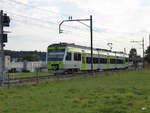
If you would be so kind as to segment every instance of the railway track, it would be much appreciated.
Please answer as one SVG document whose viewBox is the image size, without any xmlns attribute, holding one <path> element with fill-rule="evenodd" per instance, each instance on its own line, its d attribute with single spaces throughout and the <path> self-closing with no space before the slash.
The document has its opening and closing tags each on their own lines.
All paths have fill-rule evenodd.
<svg viewBox="0 0 150 113">
<path fill-rule="evenodd" d="M 64 74 L 50 75 L 40 76 L 36 76 L 36 75 L 32 77 L 19 77 L 11 79 L 6 79 L 5 83 L 6 85 L 9 84 L 7 85 L 12 84 L 18 84 L 23 83 L 34 82 L 38 82 L 42 80 L 59 80 L 68 79 L 80 77 L 85 76 L 93 76 L 91 75 L 95 76 L 93 75 L 104 74 L 109 75 L 110 73 L 114 73 L 124 71 L 134 70 L 132 69 L 128 69 L 126 70 L 112 70 L 106 71 L 96 72 L 90 73 L 92 72 L 84 72 L 69 74 Z"/>
<path fill-rule="evenodd" d="M 20 83 L 33 82 L 37 82 L 43 80 L 54 80 L 61 79 L 65 79 L 73 77 L 77 77 L 89 74 L 91 73 L 74 73 L 72 74 L 62 74 L 52 75 L 40 76 L 36 76 L 36 75 L 32 77 L 19 77 L 11 79 L 6 79 L 5 85 L 6 84 L 13 84 Z"/>
</svg>

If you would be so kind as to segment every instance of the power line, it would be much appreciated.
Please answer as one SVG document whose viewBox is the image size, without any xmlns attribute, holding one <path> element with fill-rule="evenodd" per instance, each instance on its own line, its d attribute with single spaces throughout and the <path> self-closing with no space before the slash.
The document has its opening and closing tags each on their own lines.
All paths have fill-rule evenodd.
<svg viewBox="0 0 150 113">
<path fill-rule="evenodd" d="M 30 19 L 33 20 L 42 22 L 50 24 L 56 24 L 57 26 L 57 23 L 50 21 L 46 21 L 39 18 L 32 17 L 30 16 L 31 17 L 28 16 L 15 13 L 7 11 L 6 12 L 11 14 L 17 16 Z"/>
<path fill-rule="evenodd" d="M 86 38 L 88 37 L 86 36 L 85 38 L 85 35 L 88 35 L 86 34 L 83 35 L 75 32 L 72 32 L 73 35 L 78 36 L 83 39 Z M 51 27 L 46 27 L 42 25 L 36 24 L 32 24 L 32 25 L 45 28 L 45 29 L 49 29 L 55 31 L 57 30 L 51 29 L 49 28 Z M 14 21 L 20 24 L 25 24 L 25 25 L 29 23 L 26 23 L 23 21 L 15 19 L 17 21 Z M 70 31 L 65 30 L 65 31 L 70 32 Z M 108 41 L 104 40 L 102 41 L 106 41 L 106 42 Z M 66 32 L 65 35 L 67 35 Z"/>
<path fill-rule="evenodd" d="M 32 24 L 32 25 L 40 27 L 47 29 L 49 29 L 53 31 L 57 31 L 53 28 L 55 27 L 50 27 L 42 25 L 44 24 L 40 25 L 42 24 L 31 23 Z M 81 38 L 85 38 L 89 37 L 87 33 L 83 31 L 81 32 L 84 33 L 83 35 L 75 32 L 72 32 L 71 33 L 75 35 L 80 37 Z M 15 22 L 22 24 L 26 24 L 24 25 L 29 24 L 30 24 L 30 23 L 26 22 L 27 21 L 16 19 L 12 19 L 16 21 Z M 106 42 L 107 44 L 108 40 L 105 40 L 105 37 L 100 37 L 104 39 L 100 42 Z M 96 37 L 95 35 L 96 39 L 98 39 L 97 35 Z M 65 31 L 69 32 L 71 31 L 69 31 L 65 30 Z M 67 35 L 66 33 L 65 35 Z M 118 43 L 120 43 L 119 41 Z M 86 33 L 86 34 L 85 35 L 85 33 Z M 107 39 L 108 39 L 108 38 L 107 37 Z M 114 41 L 115 41 L 115 40 L 114 39 Z M 117 42 L 116 41 L 116 43 L 117 43 Z"/>
<path fill-rule="evenodd" d="M 122 41 L 120 41 L 113 39 L 109 36 L 110 37 L 106 36 L 105 35 L 105 40 L 107 37 L 107 39 L 111 41 L 111 40 L 115 42 L 116 43 L 120 44 Z M 124 41 L 124 43 L 128 43 L 129 45 L 128 41 Z M 101 33 L 97 32 L 95 33 L 99 34 Z"/>
<path fill-rule="evenodd" d="M 61 14 L 57 12 L 45 9 L 40 8 L 36 6 L 27 4 L 20 2 L 19 2 L 15 0 L 8 0 L 6 1 L 12 2 L 16 4 L 18 4 L 29 7 L 38 9 L 39 10 L 43 10 L 45 12 L 49 12 L 47 13 L 51 12 L 57 14 Z M 93 31 L 95 32 L 99 32 L 97 33 L 101 32 L 96 30 L 101 28 L 96 27 L 98 28 L 94 28 Z M 62 14 L 60 15 L 66 16 L 70 16 L 67 14 Z M 5 1 L 7 0 L 2 0 Z M 69 27 L 71 27 L 70 25 Z M 43 20 L 42 19 L 42 21 L 43 21 Z"/>
<path fill-rule="evenodd" d="M 32 7 L 30 8 L 34 8 L 35 6 L 35 8 L 41 10 L 39 11 L 43 10 L 45 13 L 45 11 L 49 13 L 50 12 L 57 14 L 60 14 L 57 16 L 61 15 L 64 15 L 68 17 L 70 15 L 65 14 L 61 14 L 56 12 L 44 9 L 36 7 L 36 6 L 31 5 L 20 2 L 13 0 L 8 0 L 10 2 L 11 2 L 22 5 Z M 37 21 L 37 18 L 31 17 L 32 19 L 36 19 Z M 64 26 L 70 27 L 72 26 L 69 26 L 65 25 Z M 51 23 L 57 24 L 59 23 L 55 23 L 53 22 Z M 76 28 L 78 27 L 72 27 L 72 28 Z M 4 0 L 2 1 L 6 1 L 6 0 Z M 30 18 L 29 16 L 28 18 Z M 18 14 L 17 13 L 17 15 L 18 15 Z M 39 21 L 39 18 L 38 19 Z M 43 20 L 42 19 L 42 21 L 43 21 Z M 80 28 L 78 28 L 78 29 L 79 29 Z"/>
<path fill-rule="evenodd" d="M 14 15 L 19 16 L 24 18 L 31 19 L 36 21 L 45 22 L 49 24 L 49 25 L 51 24 L 46 21 L 44 21 L 40 19 L 35 18 L 22 15 L 20 15 L 12 13 Z M 67 25 L 63 25 L 66 27 L 67 27 L 79 30 L 83 32 L 87 31 L 88 30 L 84 30 L 80 28 Z M 33 25 L 35 25 L 41 27 L 47 28 L 48 29 L 53 27 L 45 26 L 42 24 L 43 25 L 37 24 L 33 23 L 35 24 L 31 23 Z M 122 41 L 118 41 L 111 39 L 113 41 L 116 43 L 120 43 Z M 52 23 L 51 21 L 52 24 L 57 25 L 57 23 Z M 107 36 L 106 35 L 106 38 L 109 39 L 111 38 L 107 38 Z M 19 20 L 13 19 L 17 21 Z M 100 32 L 95 32 L 98 33 Z M 24 20 L 23 22 L 25 22 Z M 65 29 L 65 31 L 66 31 L 66 30 Z M 75 33 L 74 32 L 74 34 L 75 34 Z M 128 41 L 127 40 L 127 42 L 128 42 Z"/>
<path fill-rule="evenodd" d="M 45 12 L 51 13 L 49 12 L 53 13 L 58 14 L 60 15 L 61 14 L 57 12 L 45 9 L 40 8 L 36 6 L 27 4 L 20 2 L 19 2 L 15 0 L 2 0 L 6 2 L 6 1 L 13 2 L 13 3 L 25 6 L 32 8 L 35 8 L 39 10 L 43 10 Z M 62 14 L 61 15 L 66 16 L 68 17 L 70 15 L 66 14 Z"/>
<path fill-rule="evenodd" d="M 32 8 L 36 7 L 34 8 L 45 11 L 49 13 L 50 12 L 57 14 L 59 14 L 59 13 L 52 11 L 47 10 L 45 9 L 39 8 L 35 6 L 27 4 L 13 0 L 9 0 L 7 1 L 11 2 L 22 5 L 31 7 Z M 96 28 L 94 27 L 93 31 L 96 32 L 100 32 L 98 31 L 96 30 L 101 28 L 96 27 L 98 28 Z M 63 15 L 68 16 L 70 15 L 65 14 L 61 14 Z M 32 17 L 30 18 L 36 19 L 38 18 L 34 18 Z M 7 0 L 2 0 L 5 1 Z M 69 27 L 71 27 L 70 25 Z M 28 18 L 29 18 L 29 17 L 28 16 Z M 43 20 L 42 19 L 42 21 L 43 21 Z M 54 22 L 53 21 L 53 23 L 54 23 Z M 56 24 L 56 23 L 55 22 L 55 24 Z M 82 24 L 83 24 L 83 23 L 82 22 Z"/>
<path fill-rule="evenodd" d="M 24 20 L 14 19 L 12 20 L 15 20 L 16 23 L 24 24 L 27 25 L 27 24 L 40 27 L 47 29 L 52 30 L 54 31 L 54 27 L 46 26 L 45 26 L 42 24 L 30 23 L 29 23 Z M 56 30 L 55 29 L 55 31 L 56 31 Z"/>
<path fill-rule="evenodd" d="M 59 16 L 62 16 L 60 13 L 56 14 L 57 12 L 51 11 L 51 10 L 46 10 L 46 9 L 43 9 L 35 6 L 35 8 L 34 7 L 32 7 L 32 5 L 25 4 L 21 2 L 15 1 L 15 0 L 9 0 L 6 2 L 6 0 L 1 0 L 1 1 L 4 1 L 4 3 L 10 4 L 11 9 L 14 5 L 10 4 L 11 2 L 16 4 L 23 5 L 23 6 L 30 6 L 31 8 L 36 9 L 35 11 L 37 11 L 37 9 L 42 12 L 40 12 L 40 16 L 42 14 L 42 16 L 44 16 L 43 18 L 49 18 L 49 21 L 50 19 L 55 19 L 56 20 L 56 16 L 60 17 Z M 9 10 L 8 7 L 4 7 L 5 10 Z M 25 14 L 25 11 L 22 13 Z M 58 20 L 59 22 L 61 19 Z M 47 14 L 44 14 L 46 12 Z M 36 14 L 36 13 L 33 13 L 33 14 Z M 15 6 L 14 8 L 16 8 Z M 32 15 L 32 14 L 29 14 Z M 53 14 L 51 15 L 51 14 Z M 55 15 L 57 15 L 55 16 Z M 52 17 L 54 17 L 52 18 Z M 2 5 L 3 5 L 3 4 Z M 22 10 L 22 9 L 21 9 Z M 34 10 L 33 11 L 34 11 Z M 38 12 L 39 13 L 39 12 Z M 54 15 L 55 14 L 55 15 Z"/>
<path fill-rule="evenodd" d="M 23 15 L 12 12 L 6 11 L 8 13 L 12 14 L 14 16 L 20 17 L 28 20 L 28 19 L 36 21 L 43 23 L 45 23 L 49 25 L 52 25 L 50 24 L 55 25 L 57 26 L 59 24 L 51 21 L 46 21 L 38 18 L 26 16 L 27 15 Z M 65 25 L 63 26 L 67 27 L 80 30 L 84 31 L 84 30 L 78 27 L 68 26 L 70 25 Z"/>
<path fill-rule="evenodd" d="M 16 19 L 16 18 L 12 18 L 12 20 L 15 20 L 16 23 L 25 24 L 26 25 L 26 24 L 31 24 L 35 26 L 42 27 L 47 29 L 49 29 L 54 31 L 54 27 L 50 27 L 50 26 L 44 26 L 43 24 L 36 24 L 36 23 L 31 23 L 30 21 L 28 22 L 26 20 Z M 70 31 L 72 31 L 64 30 L 68 32 L 71 32 L 73 34 L 77 35 L 77 36 L 82 36 L 83 37 L 84 36 L 79 34 L 79 33 L 75 33 Z M 20 15 L 17 15 L 17 16 L 21 16 L 22 18 L 23 16 Z M 72 26 L 66 26 L 72 28 Z M 82 30 L 83 33 L 86 33 Z M 53 29 L 50 28 L 53 28 Z M 75 28 L 76 28 L 76 27 Z M 80 30 L 80 29 L 79 30 Z M 56 30 L 55 30 L 56 31 Z M 85 35 L 85 34 L 84 34 Z M 87 35 L 87 34 L 86 35 Z M 85 38 L 85 37 L 84 37 Z"/>
<path fill-rule="evenodd" d="M 40 8 L 37 7 L 32 5 L 21 3 L 23 2 L 19 2 L 14 0 L 8 0 L 8 1 L 18 4 L 31 7 L 34 8 L 35 7 L 37 9 L 45 11 L 49 13 L 50 12 L 57 14 L 61 14 L 53 11 L 52 11 Z M 94 27 L 93 31 L 96 32 L 96 29 Z M 61 15 L 69 16 L 70 15 L 64 14 Z M 2 0 L 5 1 L 7 0 Z M 31 18 L 33 18 L 32 16 Z M 69 27 L 71 27 L 70 25 Z M 43 20 L 42 19 L 42 21 L 43 21 Z"/>
<path fill-rule="evenodd" d="M 49 24 L 53 24 L 57 25 L 57 23 L 51 21 L 47 21 L 37 18 L 27 16 L 16 14 L 15 15 L 24 17 L 25 18 L 29 19 L 29 18 L 33 20 L 43 22 Z M 32 7 L 30 8 L 35 8 L 33 7 L 40 9 L 38 10 L 42 10 L 48 12 L 52 12 L 56 14 L 57 12 L 50 11 L 45 9 L 39 8 L 35 6 L 26 4 L 13 0 L 8 0 L 11 2 L 22 5 Z M 84 30 L 80 28 L 66 25 L 64 25 L 64 26 L 76 29 L 83 31 L 87 31 L 88 30 Z M 96 27 L 98 28 L 94 28 L 93 31 L 98 33 L 102 33 L 101 32 L 96 30 L 101 28 Z M 113 40 L 115 41 L 113 42 L 120 43 L 120 41 Z M 7 0 L 2 0 L 5 1 Z M 68 16 L 67 14 L 66 16 Z M 112 40 L 112 39 L 111 38 L 111 40 Z"/>
</svg>

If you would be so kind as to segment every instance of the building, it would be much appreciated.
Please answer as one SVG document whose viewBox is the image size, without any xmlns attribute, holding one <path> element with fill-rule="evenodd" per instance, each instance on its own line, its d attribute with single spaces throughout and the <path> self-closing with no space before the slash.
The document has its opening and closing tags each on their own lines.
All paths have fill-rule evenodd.
<svg viewBox="0 0 150 113">
<path fill-rule="evenodd" d="M 36 61 L 26 62 L 28 61 L 23 62 L 19 62 L 13 61 L 11 63 L 11 57 L 9 56 L 5 56 L 5 67 L 6 71 L 17 72 L 27 71 L 32 72 L 36 72 L 37 70 L 37 69 L 41 71 L 43 70 L 41 69 L 47 69 L 46 62 L 47 61 Z"/>
<path fill-rule="evenodd" d="M 10 66 L 11 64 L 11 69 L 13 69 L 18 72 L 27 71 L 32 72 L 36 72 L 37 70 L 38 68 L 38 70 L 44 68 L 46 68 L 46 62 L 42 61 L 36 61 L 32 62 L 11 62 Z"/>
<path fill-rule="evenodd" d="M 11 69 L 11 57 L 9 56 L 5 56 L 5 67 L 6 71 Z"/>
<path fill-rule="evenodd" d="M 42 68 L 46 68 L 46 62 L 40 61 L 35 61 L 33 62 L 27 62 L 26 69 L 27 70 L 31 72 L 36 72 L 37 70 L 37 68 L 40 72 Z"/>
</svg>

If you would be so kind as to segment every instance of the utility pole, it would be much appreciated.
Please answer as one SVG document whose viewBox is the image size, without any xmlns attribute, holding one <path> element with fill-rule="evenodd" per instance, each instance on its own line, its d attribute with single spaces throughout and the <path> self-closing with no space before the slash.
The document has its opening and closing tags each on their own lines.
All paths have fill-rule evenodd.
<svg viewBox="0 0 150 113">
<path fill-rule="evenodd" d="M 92 19 L 92 15 L 90 15 L 90 29 L 91 41 L 91 72 L 93 72 L 93 30 Z"/>
<path fill-rule="evenodd" d="M 91 49 L 91 72 L 93 72 L 93 22 L 92 15 L 90 15 L 90 19 L 72 19 L 72 16 L 70 16 L 68 20 L 63 20 L 59 25 L 59 33 L 63 33 L 63 29 L 62 31 L 61 26 L 64 22 L 68 22 L 75 21 L 79 22 L 84 25 L 88 27 L 90 27 L 90 35 L 91 45 L 90 43 L 91 47 L 90 45 Z M 82 22 L 83 21 L 90 21 L 90 26 L 89 26 Z"/>
<path fill-rule="evenodd" d="M 3 32 L 4 27 L 9 27 L 10 20 L 9 16 L 6 15 L 8 14 L 3 13 L 3 10 L 0 10 L 0 85 L 1 87 L 4 83 L 5 79 L 5 70 L 4 72 L 5 68 L 5 63 L 4 52 L 4 48 L 5 44 L 3 44 L 7 42 L 7 34 L 4 34 L 4 30 Z"/>
<path fill-rule="evenodd" d="M 3 23 L 2 19 L 3 15 L 3 11 L 1 9 L 0 14 L 0 86 L 4 85 L 3 84 L 4 78 L 4 58 L 3 45 L 2 39 L 3 37 Z"/>
<path fill-rule="evenodd" d="M 143 69 L 144 67 L 144 58 L 145 54 L 144 49 L 144 39 L 143 37 L 142 43 L 143 55 Z"/>
<path fill-rule="evenodd" d="M 144 39 L 143 37 L 142 41 L 130 41 L 133 43 L 140 43 L 140 46 L 142 42 L 142 44 L 143 56 L 143 61 L 142 59 L 143 65 L 143 69 L 144 67 L 144 58 L 145 54 L 144 49 Z"/>
<path fill-rule="evenodd" d="M 150 45 L 150 33 L 149 35 L 149 47 Z"/>
<path fill-rule="evenodd" d="M 126 48 L 124 48 L 124 53 L 126 53 Z"/>
</svg>

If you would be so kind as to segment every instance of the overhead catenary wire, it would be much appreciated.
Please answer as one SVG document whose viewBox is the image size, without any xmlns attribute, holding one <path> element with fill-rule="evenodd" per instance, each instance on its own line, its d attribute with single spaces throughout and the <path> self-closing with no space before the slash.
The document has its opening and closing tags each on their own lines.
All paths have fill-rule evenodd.
<svg viewBox="0 0 150 113">
<path fill-rule="evenodd" d="M 29 6 L 33 8 L 35 8 L 40 10 L 43 10 L 45 12 L 46 11 L 49 13 L 49 12 L 57 13 L 58 12 L 50 11 L 50 10 L 46 10 L 46 9 L 38 8 L 37 6 L 29 5 L 29 4 L 25 4 L 25 3 L 19 2 L 15 0 L 7 0 L 11 2 L 13 2 L 17 4 L 24 5 L 24 6 Z M 97 28 L 95 28 L 93 29 L 94 32 L 99 32 L 99 31 L 97 31 L 96 29 L 101 29 L 97 27 Z M 61 14 L 62 15 L 70 16 L 66 14 Z M 3 1 L 6 1 L 6 0 L 3 0 Z M 37 19 L 37 18 L 34 18 L 34 19 Z M 55 23 L 55 24 L 58 24 L 58 23 Z M 28 18 L 30 18 L 29 16 Z M 33 18 L 32 16 L 31 18 Z M 82 24 L 84 24 L 83 22 Z M 60 14 L 59 15 L 60 15 Z M 42 20 L 43 21 L 43 20 Z M 50 21 L 49 21 L 50 22 Z M 53 23 L 54 23 L 54 22 Z M 87 25 L 88 26 L 88 25 Z"/>
<path fill-rule="evenodd" d="M 15 0 L 2 0 L 5 1 L 9 2 L 7 1 L 12 2 L 13 2 L 13 3 L 21 5 L 32 8 L 35 8 L 41 11 L 41 10 L 45 12 L 50 13 L 50 12 L 54 14 L 58 14 L 57 15 L 59 14 L 60 16 L 60 13 L 46 9 L 40 8 L 36 6 L 28 4 L 23 3 Z M 61 12 L 61 15 L 66 16 L 67 16 L 68 18 L 69 14 L 62 14 Z"/>
<path fill-rule="evenodd" d="M 32 23 L 32 22 L 28 21 L 29 23 L 36 26 L 42 27 L 53 30 L 54 32 L 55 30 L 53 30 L 54 27 L 50 27 L 50 26 L 48 26 L 48 25 L 51 25 L 51 24 L 56 25 L 57 28 L 57 23 L 53 23 L 52 21 L 51 23 L 48 22 L 47 21 L 44 21 L 40 19 L 34 18 L 34 17 L 28 17 L 28 16 L 24 16 L 24 15 L 16 14 L 11 12 L 12 15 L 21 17 L 21 18 L 26 18 L 28 20 L 29 19 L 30 20 L 31 19 L 31 20 L 35 20 L 36 21 L 42 22 L 42 23 L 44 22 L 48 24 L 47 26 L 44 26 L 43 24 L 36 24 L 36 23 Z M 78 27 L 68 26 L 68 25 L 64 25 L 65 27 L 73 28 L 73 29 L 76 29 L 78 30 L 86 33 L 85 31 L 87 31 L 87 29 L 86 30 L 80 29 Z M 120 43 L 120 41 L 116 41 L 116 40 L 111 39 L 112 41 L 114 41 L 115 43 Z M 81 35 L 79 35 L 79 33 L 74 33 L 72 32 L 74 34 L 76 34 L 77 35 L 78 34 L 80 37 Z M 26 20 L 23 21 L 21 21 L 25 23 L 26 22 Z M 100 33 L 95 31 L 93 32 Z M 108 39 L 106 35 L 106 38 Z M 105 38 L 103 38 L 103 41 Z M 16 21 L 18 21 L 17 19 Z M 10 12 L 9 12 L 10 13 Z M 52 28 L 52 29 L 51 28 Z M 66 30 L 65 31 L 66 31 Z M 109 38 L 110 39 L 110 38 Z"/>
<path fill-rule="evenodd" d="M 22 15 L 15 13 L 7 11 L 5 11 L 15 16 L 23 17 L 24 18 L 37 21 L 43 22 L 49 24 L 53 24 L 57 25 L 57 23 L 50 21 L 46 21 L 39 18 L 37 18 L 30 16 L 31 17 L 24 15 Z"/>
<path fill-rule="evenodd" d="M 71 16 L 68 14 L 62 14 L 61 12 L 61 14 L 57 12 L 45 9 L 40 8 L 34 5 L 32 5 L 21 2 L 14 0 L 0 0 L 3 1 L 7 1 L 12 2 L 16 4 L 23 5 L 29 7 L 38 9 L 44 12 L 48 12 L 49 13 L 50 12 L 61 15 L 69 17 L 67 16 Z M 100 32 L 95 30 L 94 30 L 94 32 Z M 98 27 L 98 29 L 99 29 L 99 28 Z"/>
<path fill-rule="evenodd" d="M 51 21 L 49 21 L 43 20 L 39 18 L 31 17 L 23 15 L 17 14 L 18 15 L 23 18 L 29 19 L 43 23 L 41 22 L 43 22 L 49 25 L 53 25 L 52 24 L 57 26 L 59 24 Z M 14 0 L 8 0 L 8 1 L 18 4 L 23 5 L 28 7 L 28 6 L 32 8 L 35 8 L 41 11 L 46 12 L 52 12 L 46 9 L 39 8 L 36 6 L 31 5 L 22 3 Z M 85 31 L 85 32 L 89 30 L 87 29 L 83 29 L 79 27 L 75 27 L 66 25 L 63 25 L 66 27 L 73 28 L 78 30 Z M 96 29 L 94 27 L 93 31 L 97 33 L 101 33 L 101 31 L 94 30 Z M 120 43 L 122 41 L 118 41 L 111 39 L 112 40 L 116 43 Z M 53 12 L 52 13 L 57 14 L 59 13 L 55 12 L 51 11 Z M 68 16 L 70 15 L 66 15 L 64 16 Z M 41 25 L 37 25 L 40 26 L 41 28 Z M 2 0 L 5 1 L 7 0 Z M 44 27 L 46 28 L 45 25 Z M 48 26 L 47 28 L 49 28 Z"/>
<path fill-rule="evenodd" d="M 31 5 L 20 2 L 19 2 L 15 0 L 8 0 L 8 1 L 18 4 L 31 7 L 34 8 L 41 10 L 44 12 L 45 12 L 45 11 L 49 13 L 50 12 L 61 15 L 65 16 L 64 15 L 68 17 L 70 15 L 65 14 L 61 14 L 50 10 L 39 8 L 36 6 Z M 92 30 L 96 32 L 96 29 L 95 28 Z M 53 22 L 51 23 L 57 24 L 59 23 L 55 23 Z M 30 17 L 36 19 L 38 18 Z M 4 0 L 2 1 L 7 1 L 5 0 Z M 28 18 L 30 18 L 29 16 Z M 66 26 L 65 24 L 64 26 Z M 70 25 L 69 27 L 71 27 Z M 42 21 L 43 21 L 43 20 L 42 19 Z M 50 22 L 50 21 L 49 20 L 49 22 Z M 83 23 L 82 22 L 82 24 L 83 24 Z M 87 26 L 88 26 L 88 25 L 87 24 Z"/>
<path fill-rule="evenodd" d="M 70 33 L 68 35 L 75 35 L 75 36 L 79 36 L 80 37 L 80 39 L 85 39 L 86 38 L 86 42 L 90 42 L 87 40 L 89 36 L 90 35 L 84 32 L 82 32 L 80 35 L 79 33 L 76 32 L 73 32 L 71 34 Z M 31 24 L 35 26 L 42 27 L 42 28 L 45 28 L 49 30 L 56 31 L 55 29 L 52 29 L 53 28 L 46 27 L 42 25 L 39 25 L 39 24 Z M 107 44 L 108 41 L 104 37 L 100 37 L 104 39 L 102 40 L 100 42 L 106 43 L 105 44 L 102 44 L 104 45 Z M 16 20 L 15 22 L 19 23 L 19 24 L 25 24 L 25 25 L 29 23 L 24 23 L 24 21 Z M 100 48 L 102 48 L 102 45 L 99 45 Z M 67 33 L 65 32 L 65 35 L 67 35 Z M 98 39 L 98 37 L 96 36 L 95 37 L 97 37 L 96 39 Z M 85 33 L 82 35 L 82 33 Z M 65 30 L 66 31 L 66 30 Z M 68 32 L 68 31 L 67 31 Z"/>
<path fill-rule="evenodd" d="M 24 20 L 14 19 L 11 20 L 15 20 L 15 23 L 20 23 L 20 26 L 22 24 L 27 25 L 31 25 L 44 28 L 50 30 L 57 31 L 53 28 L 55 27 L 45 26 L 43 24 L 31 23 L 28 22 Z"/>
<path fill-rule="evenodd" d="M 36 6 L 32 7 L 32 6 L 33 5 L 25 4 L 24 3 L 14 0 L 7 0 L 9 1 L 5 0 L 1 0 L 0 3 L 2 3 L 2 1 L 8 5 L 9 4 L 12 9 L 13 5 L 14 7 L 15 5 L 10 4 L 13 3 L 20 5 L 23 5 L 27 7 L 30 6 L 30 8 L 33 8 L 34 13 L 33 14 L 33 15 L 29 13 L 28 10 L 26 10 L 26 8 L 24 9 L 27 11 L 22 12 L 23 11 L 18 12 L 21 13 L 22 16 L 22 14 L 26 15 L 24 14 L 28 15 L 32 15 L 32 16 L 37 14 L 34 12 L 37 11 L 38 11 L 38 10 L 42 12 L 36 12 L 38 13 L 42 16 L 39 16 L 43 18 L 42 19 L 48 18 L 49 22 L 50 21 L 53 19 L 54 20 L 55 19 L 56 21 L 56 16 L 59 17 L 58 21 L 62 20 L 60 19 L 65 17 L 62 17 L 62 15 L 62 14 L 55 12 L 54 11 L 41 8 L 40 8 Z M 3 7 L 4 10 L 8 10 L 9 11 L 8 7 Z M 46 11 L 47 14 L 45 14 Z M 16 7 L 13 8 L 15 9 Z M 53 15 L 56 14 L 55 16 Z M 37 16 L 38 18 L 38 15 Z"/>
<path fill-rule="evenodd" d="M 39 27 L 45 28 L 50 30 L 53 30 L 53 31 L 58 32 L 56 31 L 57 27 L 44 26 L 43 24 L 31 23 L 30 21 L 22 20 L 22 19 L 16 19 L 16 18 L 12 18 L 12 20 L 14 20 L 14 22 L 16 22 L 16 23 L 24 24 L 26 25 L 29 24 L 30 25 L 38 26 Z M 74 34 L 79 36 L 81 36 L 81 35 L 79 35 L 79 33 L 75 33 L 76 32 L 68 31 L 68 30 L 64 30 L 68 32 L 72 32 Z M 67 26 L 67 27 L 71 27 L 71 26 Z M 84 31 L 81 31 L 84 32 Z M 20 15 L 19 15 L 20 16 Z M 22 16 L 21 17 L 22 17 Z M 82 35 L 83 36 L 83 35 Z"/>
<path fill-rule="evenodd" d="M 30 20 L 37 21 L 43 24 L 44 23 L 48 25 L 54 25 L 58 27 L 58 23 L 50 21 L 46 21 L 39 18 L 31 17 L 28 16 L 15 13 L 14 12 L 6 11 L 8 13 L 12 15 L 13 17 L 14 15 L 14 19 L 16 17 L 20 17 L 26 19 L 26 20 Z M 67 27 L 80 30 L 85 31 L 85 30 L 75 26 L 65 25 L 63 26 Z M 11 16 L 11 18 L 12 18 L 12 17 Z"/>
<path fill-rule="evenodd" d="M 54 27 L 48 27 L 48 26 L 45 26 L 42 24 L 43 25 L 32 23 L 32 25 L 35 25 L 41 27 L 41 26 L 48 29 L 52 28 L 53 31 L 55 31 L 55 30 L 53 30 Z M 86 34 L 88 38 L 88 35 L 87 32 L 84 31 L 83 29 L 81 30 L 80 29 L 76 29 L 83 32 L 82 33 L 84 33 L 84 36 Z M 79 33 L 72 32 L 72 34 L 78 35 L 77 36 L 82 36 L 83 37 L 83 35 L 79 35 Z M 121 43 L 118 41 L 108 38 L 114 42 L 116 43 Z M 66 26 L 71 28 L 74 28 L 74 27 L 71 26 Z M 105 41 L 106 42 L 106 39 L 105 38 L 103 38 L 103 41 Z M 26 21 L 23 21 L 23 22 L 26 22 Z M 68 32 L 66 29 L 65 32 L 67 31 Z M 76 26 L 75 28 L 77 28 Z M 106 37 L 108 39 L 107 36 Z M 98 40 L 98 37 L 97 37 Z M 19 15 L 20 16 L 20 15 Z M 32 19 L 33 19 L 33 18 Z M 36 19 L 37 20 L 37 19 Z M 39 20 L 38 21 L 39 21 Z M 30 22 L 29 22 L 30 23 Z M 57 24 L 56 25 L 57 25 Z M 102 38 L 102 37 L 101 37 Z M 104 39 L 105 39 L 105 40 Z"/>
<path fill-rule="evenodd" d="M 88 39 L 87 37 L 89 37 L 89 35 L 86 33 L 85 32 L 81 32 L 84 33 L 83 35 L 78 33 L 80 33 L 72 32 L 72 34 L 69 35 L 72 35 L 73 34 L 73 35 L 78 36 L 80 37 L 80 40 L 82 38 L 82 39 L 85 39 L 86 38 Z M 49 29 L 54 31 L 56 31 L 55 29 L 52 29 L 52 28 L 51 29 L 49 27 L 45 27 L 46 26 L 40 25 L 40 24 L 31 24 L 35 26 L 38 26 L 38 27 L 43 27 L 47 29 Z M 28 23 L 25 23 L 25 21 L 17 20 L 17 19 L 15 19 L 15 22 L 19 23 L 19 24 L 24 24 L 27 25 Z M 102 40 L 102 42 L 108 42 L 106 40 Z M 65 32 L 65 36 L 67 33 Z M 29 23 L 30 24 L 30 23 Z M 66 31 L 66 30 L 65 30 Z M 68 31 L 67 32 L 68 32 Z"/>
</svg>

